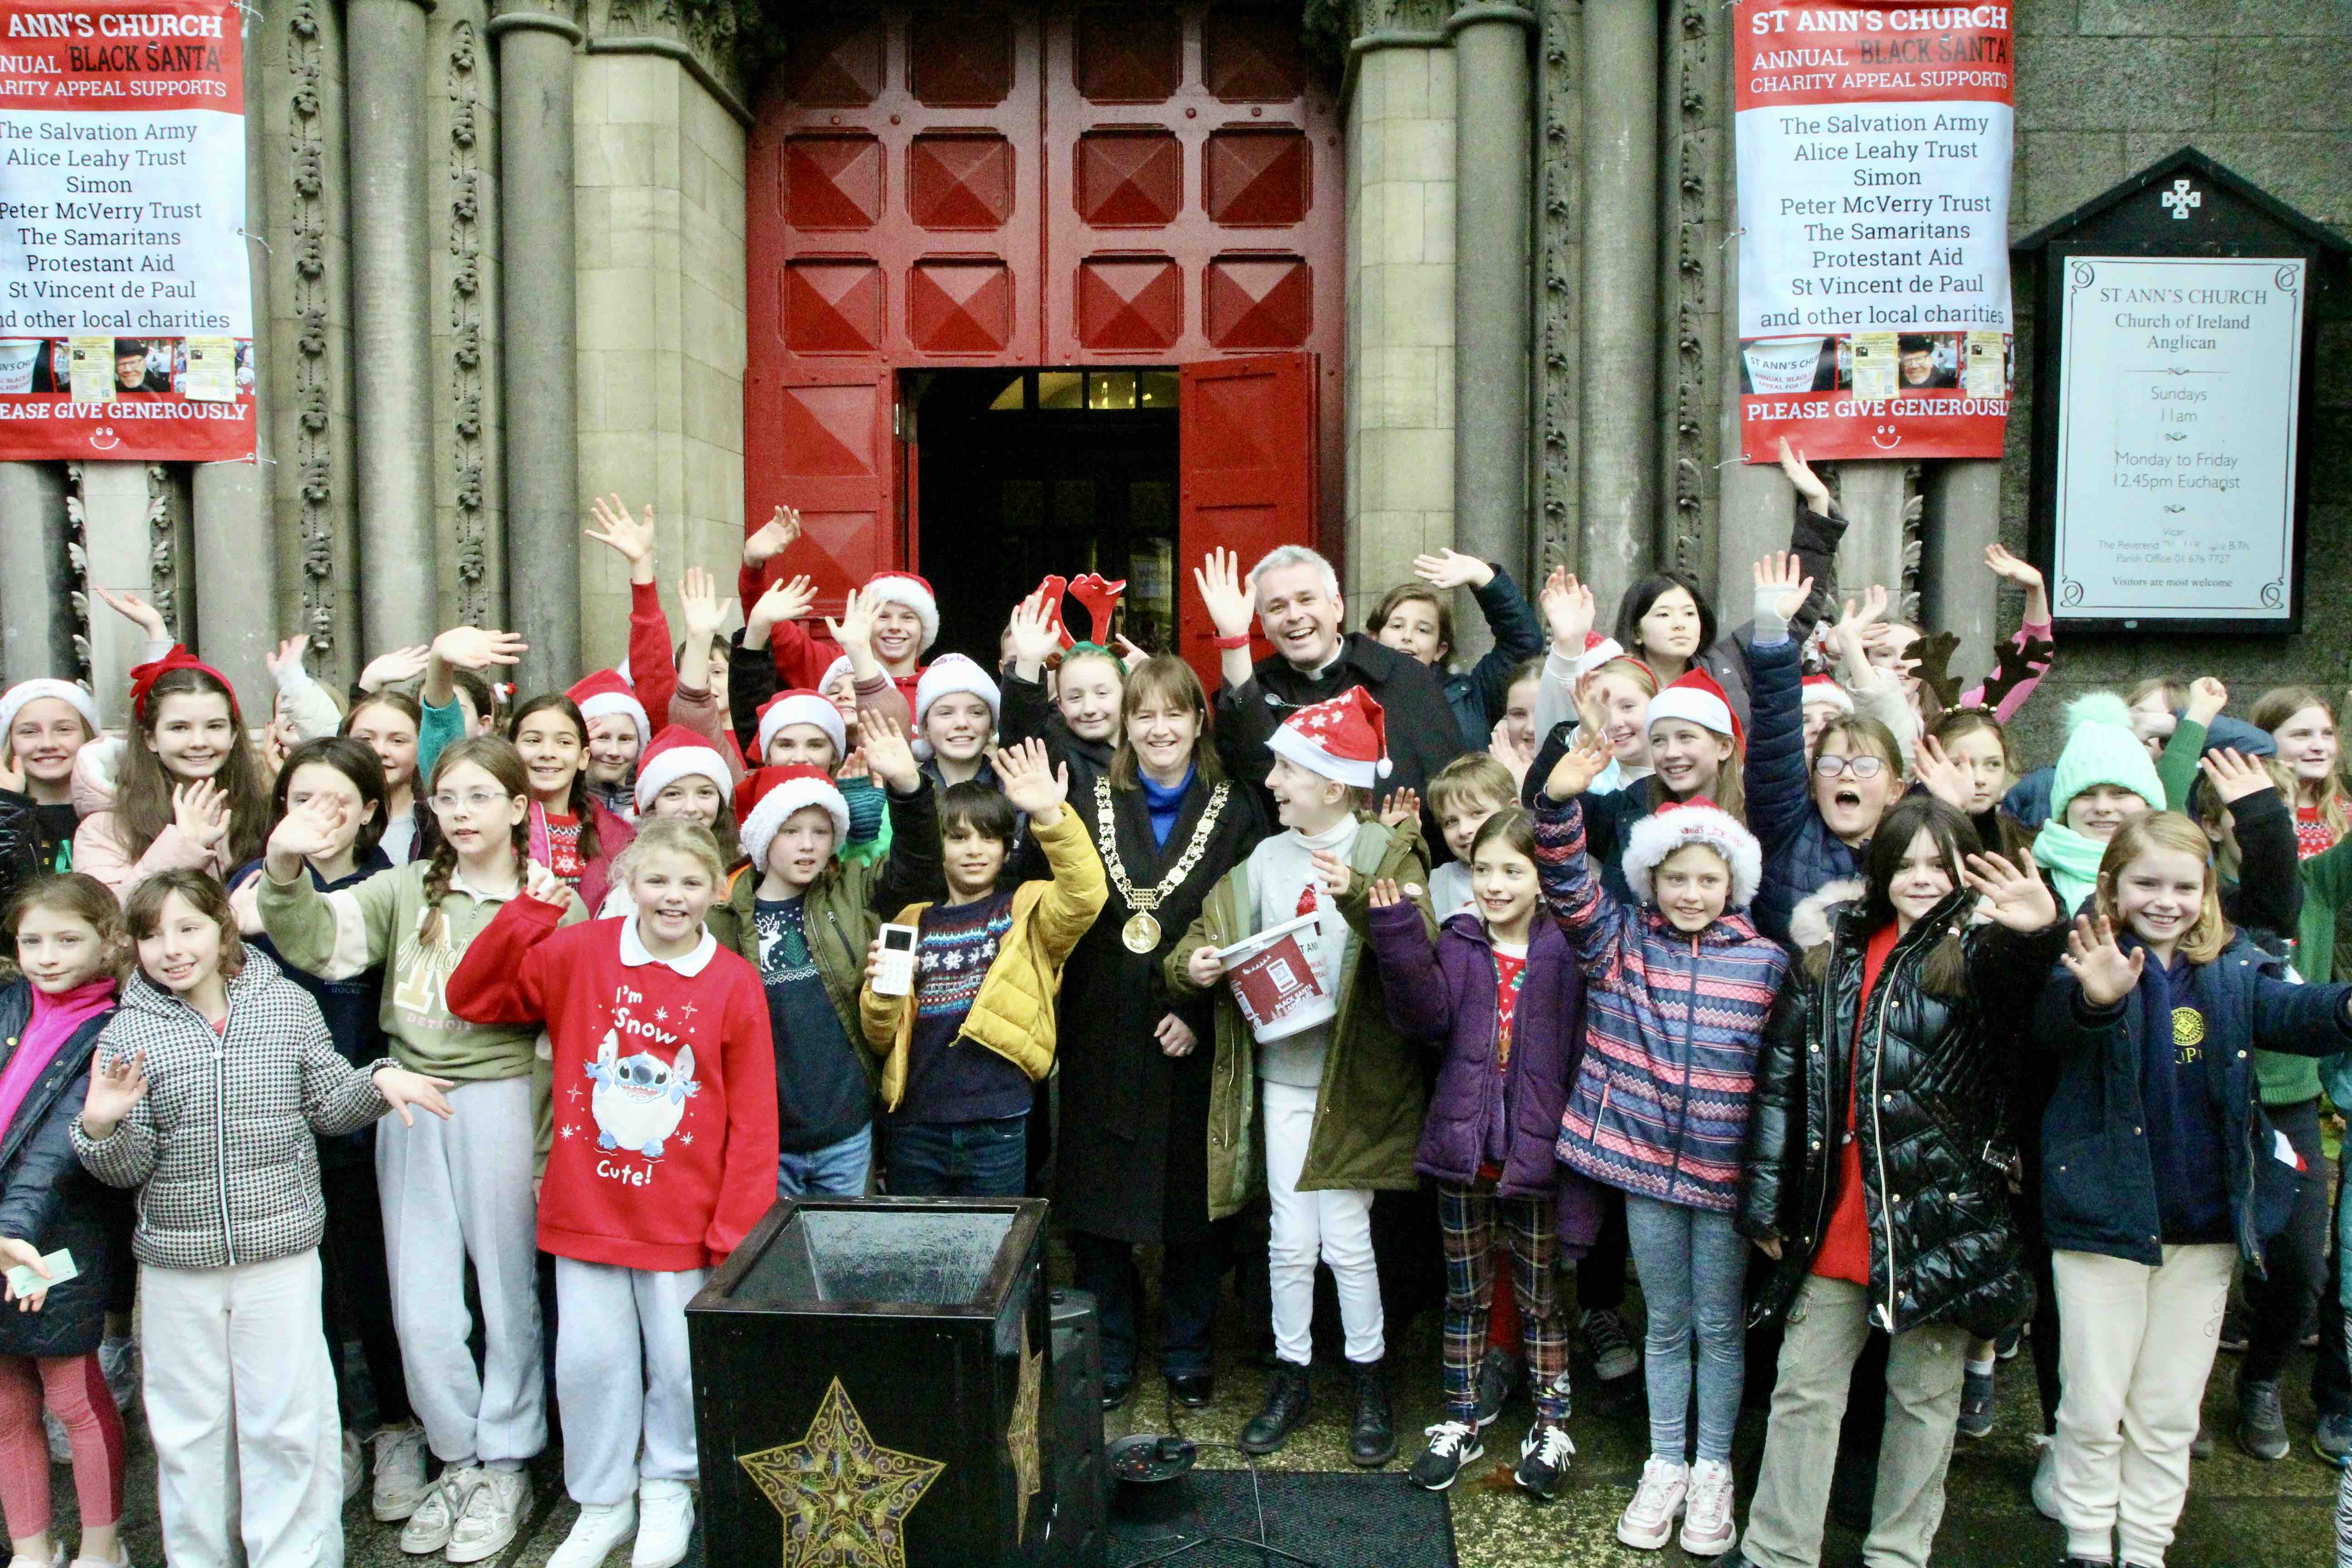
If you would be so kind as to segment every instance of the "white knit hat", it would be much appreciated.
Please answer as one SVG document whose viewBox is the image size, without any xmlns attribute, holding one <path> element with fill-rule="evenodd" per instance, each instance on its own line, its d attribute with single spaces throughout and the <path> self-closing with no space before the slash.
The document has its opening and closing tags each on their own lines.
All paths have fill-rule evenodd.
<svg viewBox="0 0 2352 1568">
<path fill-rule="evenodd" d="M 727 762 L 703 737 L 677 724 L 670 724 L 646 749 L 640 759 L 634 796 L 640 812 L 650 812 L 656 799 L 667 785 L 690 776 L 708 777 L 716 786 L 723 799 L 731 790 L 734 781 Z"/>
<path fill-rule="evenodd" d="M 824 807 L 835 825 L 837 847 L 849 837 L 849 806 L 836 784 L 824 770 L 804 765 L 761 768 L 747 776 L 738 788 L 735 801 L 740 825 L 739 840 L 755 876 L 764 875 L 769 847 L 785 821 L 798 810 L 814 805 Z"/>
<path fill-rule="evenodd" d="M 780 693 L 760 708 L 757 738 L 757 761 L 764 765 L 772 742 L 782 729 L 795 724 L 813 725 L 824 731 L 834 746 L 836 763 L 847 755 L 846 728 L 837 707 L 819 691 L 797 689 Z"/>
<path fill-rule="evenodd" d="M 909 608 L 918 616 L 922 634 L 921 647 L 926 650 L 938 639 L 940 618 L 935 594 L 927 580 L 913 573 L 890 571 L 874 574 L 863 586 L 862 593 Z"/>
<path fill-rule="evenodd" d="M 1621 865 L 1630 888 L 1642 905 L 1654 904 L 1653 876 L 1655 867 L 1679 848 L 1694 844 L 1705 845 L 1720 855 L 1730 869 L 1733 886 L 1725 908 L 1735 910 L 1750 905 L 1760 885 L 1761 856 L 1759 842 L 1744 826 L 1705 796 L 1695 796 L 1687 801 L 1668 803 L 1651 815 L 1636 820 L 1628 833 Z"/>
<path fill-rule="evenodd" d="M 99 714 L 90 693 L 79 684 L 51 678 L 37 678 L 19 682 L 0 694 L 0 740 L 4 738 L 25 706 L 35 700 L 48 699 L 66 702 L 80 714 L 94 738 L 101 728 Z"/>
<path fill-rule="evenodd" d="M 933 751 L 921 731 L 927 713 L 937 701 L 953 693 L 977 695 L 988 705 L 992 724 L 1001 713 L 1001 692 L 995 680 L 975 661 L 961 654 L 948 653 L 924 669 L 919 680 L 913 716 L 917 732 L 910 748 L 919 759 L 929 759 Z"/>
</svg>

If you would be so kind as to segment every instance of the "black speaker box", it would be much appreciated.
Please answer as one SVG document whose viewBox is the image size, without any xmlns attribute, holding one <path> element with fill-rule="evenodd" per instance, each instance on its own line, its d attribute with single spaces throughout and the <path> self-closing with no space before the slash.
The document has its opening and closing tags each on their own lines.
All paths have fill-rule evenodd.
<svg viewBox="0 0 2352 1568">
<path fill-rule="evenodd" d="M 1098 1322 L 1093 1296 L 1075 1289 L 1055 1289 L 1048 1296 L 1054 1389 L 1045 1460 L 1052 1476 L 1052 1513 L 1044 1531 L 1030 1531 L 1034 1568 L 1103 1568 L 1108 1553 L 1108 1496 L 1109 1481 L 1105 1455 L 1101 1405 L 1102 1373 Z"/>
</svg>

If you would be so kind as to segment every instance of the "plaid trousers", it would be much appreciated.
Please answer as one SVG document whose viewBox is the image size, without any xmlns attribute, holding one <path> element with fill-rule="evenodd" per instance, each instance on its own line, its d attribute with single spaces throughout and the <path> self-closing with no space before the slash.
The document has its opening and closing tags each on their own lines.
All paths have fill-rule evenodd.
<svg viewBox="0 0 2352 1568">
<path fill-rule="evenodd" d="M 1498 1197 L 1493 1184 L 1482 1182 L 1471 1186 L 1438 1184 L 1439 1218 L 1446 1267 L 1446 1296 L 1444 1317 L 1444 1387 L 1451 1418 L 1470 1422 L 1476 1408 L 1476 1374 L 1487 1342 L 1498 1226 L 1514 1263 L 1513 1289 L 1521 1313 L 1523 1345 L 1539 1421 L 1563 1423 L 1570 1414 L 1567 1324 L 1561 1319 L 1554 1278 L 1560 1247 L 1551 1203 L 1547 1197 Z"/>
</svg>

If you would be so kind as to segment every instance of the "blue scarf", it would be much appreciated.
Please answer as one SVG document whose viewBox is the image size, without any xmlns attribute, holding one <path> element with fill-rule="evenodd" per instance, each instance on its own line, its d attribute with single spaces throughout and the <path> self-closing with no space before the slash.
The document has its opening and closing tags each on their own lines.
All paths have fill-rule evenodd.
<svg viewBox="0 0 2352 1568">
<path fill-rule="evenodd" d="M 1198 768 L 1190 765 L 1184 777 L 1171 787 L 1158 784 L 1139 770 L 1138 776 L 1147 805 L 1147 809 L 1157 848 L 1164 850 L 1181 812 L 1182 802 L 1193 782 Z"/>
</svg>

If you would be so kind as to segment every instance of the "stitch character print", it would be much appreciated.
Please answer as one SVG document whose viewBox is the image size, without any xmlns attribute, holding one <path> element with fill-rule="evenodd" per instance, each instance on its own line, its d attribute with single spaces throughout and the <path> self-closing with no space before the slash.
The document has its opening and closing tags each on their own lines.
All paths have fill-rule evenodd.
<svg viewBox="0 0 2352 1568">
<path fill-rule="evenodd" d="M 637 1153 L 649 1160 L 658 1159 L 683 1120 L 687 1101 L 703 1087 L 693 1076 L 694 1054 L 691 1046 L 680 1047 L 674 1063 L 665 1063 L 646 1051 L 620 1057 L 616 1032 L 608 1029 L 600 1044 L 595 1062 L 583 1064 L 583 1070 L 595 1084 L 591 1099 L 591 1113 L 599 1130 L 599 1148 Z"/>
</svg>

